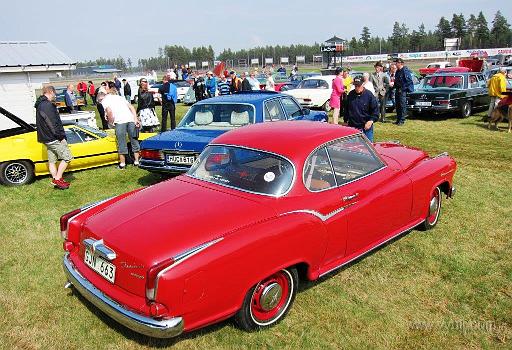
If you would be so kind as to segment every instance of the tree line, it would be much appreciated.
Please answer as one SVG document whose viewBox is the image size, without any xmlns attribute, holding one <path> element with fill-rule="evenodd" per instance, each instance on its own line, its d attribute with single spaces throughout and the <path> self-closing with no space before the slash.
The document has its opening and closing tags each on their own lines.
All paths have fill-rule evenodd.
<svg viewBox="0 0 512 350">
<path fill-rule="evenodd" d="M 460 49 L 500 47 L 512 47 L 512 31 L 507 20 L 499 10 L 495 15 L 490 25 L 481 10 L 476 17 L 473 13 L 466 19 L 462 13 L 452 15 L 451 19 L 441 17 L 435 29 L 427 31 L 423 23 L 418 28 L 411 31 L 404 23 L 394 22 L 392 33 L 389 37 L 372 36 L 369 28 L 364 26 L 359 38 L 354 37 L 346 41 L 345 55 L 356 55 L 401 52 L 434 51 L 444 51 L 444 38 L 460 38 Z M 204 60 L 210 62 L 216 59 L 231 62 L 236 65 L 244 61 L 249 65 L 252 58 L 258 58 L 261 65 L 266 58 L 272 57 L 277 65 L 280 61 L 280 57 L 288 57 L 291 63 L 295 62 L 296 56 L 305 56 L 305 63 L 311 63 L 314 56 L 321 55 L 319 42 L 311 45 L 302 44 L 285 46 L 277 45 L 237 50 L 225 49 L 216 56 L 212 46 L 205 46 L 189 48 L 175 45 L 167 45 L 158 49 L 158 55 L 154 57 L 143 58 L 138 60 L 138 68 L 145 70 L 160 70 L 194 61 L 199 68 Z M 119 57 L 112 59 L 100 58 L 96 60 L 78 63 L 78 66 L 101 65 L 111 64 L 122 70 L 132 70 L 132 60 Z"/>
</svg>

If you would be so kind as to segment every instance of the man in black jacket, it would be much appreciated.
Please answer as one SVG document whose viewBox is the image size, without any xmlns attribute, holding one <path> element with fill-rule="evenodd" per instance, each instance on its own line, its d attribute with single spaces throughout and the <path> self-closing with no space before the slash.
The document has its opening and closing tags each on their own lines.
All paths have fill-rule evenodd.
<svg viewBox="0 0 512 350">
<path fill-rule="evenodd" d="M 131 103 L 131 87 L 130 85 L 126 79 L 122 79 L 123 87 L 123 94 L 126 100 L 130 103 Z"/>
<path fill-rule="evenodd" d="M 357 77 L 353 79 L 354 88 L 348 95 L 347 100 L 347 104 L 344 117 L 344 124 L 355 128 L 363 132 L 370 141 L 373 142 L 373 124 L 379 119 L 379 111 L 377 99 L 375 97 L 370 91 L 365 89 L 363 83 L 363 77 Z"/>
<path fill-rule="evenodd" d="M 56 95 L 55 88 L 52 86 L 43 87 L 43 94 L 35 103 L 36 113 L 37 141 L 45 145 L 47 149 L 49 166 L 49 170 L 53 178 L 51 182 L 54 186 L 60 189 L 66 189 L 71 185 L 63 179 L 62 176 L 69 163 L 73 157 L 67 143 L 65 133 L 57 108 L 52 102 L 55 101 Z M 62 160 L 57 168 L 56 164 L 59 159 Z"/>
</svg>

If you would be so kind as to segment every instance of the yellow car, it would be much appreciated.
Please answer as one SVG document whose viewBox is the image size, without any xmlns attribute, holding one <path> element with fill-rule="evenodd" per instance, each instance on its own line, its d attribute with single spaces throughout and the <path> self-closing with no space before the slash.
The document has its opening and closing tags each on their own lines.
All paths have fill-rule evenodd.
<svg viewBox="0 0 512 350">
<path fill-rule="evenodd" d="M 23 185 L 32 181 L 34 177 L 49 174 L 47 152 L 45 146 L 37 141 L 37 135 L 35 127 L 25 122 L 0 106 L 0 182 L 5 185 L 12 186 Z M 73 171 L 118 163 L 118 156 L 116 145 L 116 138 L 113 130 L 102 131 L 82 124 L 66 125 L 65 130 L 67 141 L 74 158 L 70 163 L 66 171 Z M 139 139 L 142 140 L 155 134 L 153 133 L 140 133 Z"/>
</svg>

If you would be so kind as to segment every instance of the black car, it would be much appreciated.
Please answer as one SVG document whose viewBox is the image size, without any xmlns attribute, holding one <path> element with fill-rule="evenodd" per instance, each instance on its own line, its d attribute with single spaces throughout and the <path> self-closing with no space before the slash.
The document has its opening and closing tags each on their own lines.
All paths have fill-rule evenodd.
<svg viewBox="0 0 512 350">
<path fill-rule="evenodd" d="M 482 73 L 472 72 L 455 71 L 453 72 L 439 72 L 425 77 L 421 82 L 418 89 L 408 95 L 407 100 L 407 109 L 414 115 L 425 114 L 457 113 L 464 118 L 469 117 L 472 113 L 473 109 L 486 108 L 489 106 L 490 99 L 485 77 Z"/>
</svg>

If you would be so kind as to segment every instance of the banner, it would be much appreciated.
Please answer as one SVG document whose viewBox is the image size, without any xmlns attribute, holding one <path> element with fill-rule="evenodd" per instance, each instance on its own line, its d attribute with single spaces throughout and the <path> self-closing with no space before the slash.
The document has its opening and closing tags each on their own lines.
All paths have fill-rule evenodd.
<svg viewBox="0 0 512 350">
<path fill-rule="evenodd" d="M 252 59 L 251 60 L 251 65 L 257 65 L 259 64 L 259 60 L 258 58 L 254 58 Z"/>
<path fill-rule="evenodd" d="M 283 64 L 288 64 L 289 62 L 289 57 L 281 57 L 280 59 L 280 63 Z"/>
<path fill-rule="evenodd" d="M 265 58 L 265 64 L 273 64 L 273 58 Z"/>
</svg>

